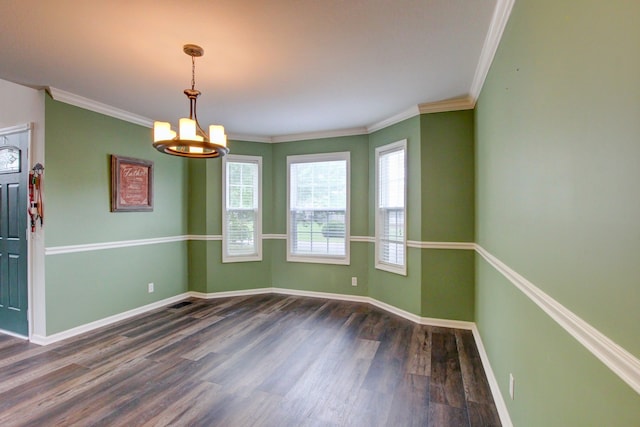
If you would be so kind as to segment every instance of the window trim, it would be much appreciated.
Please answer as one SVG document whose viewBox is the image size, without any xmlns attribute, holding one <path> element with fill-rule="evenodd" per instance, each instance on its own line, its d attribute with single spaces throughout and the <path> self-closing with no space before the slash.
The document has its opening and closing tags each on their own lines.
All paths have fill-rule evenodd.
<svg viewBox="0 0 640 427">
<path fill-rule="evenodd" d="M 287 262 L 319 263 L 323 264 L 350 265 L 350 189 L 351 185 L 350 172 L 350 152 L 338 152 L 298 155 L 291 155 L 287 156 L 286 203 L 286 217 Z M 319 255 L 297 255 L 292 253 L 291 218 L 291 165 L 301 163 L 311 163 L 326 162 L 328 161 L 346 161 L 346 200 L 345 223 L 345 255 L 341 256 Z"/>
<path fill-rule="evenodd" d="M 263 238 L 262 229 L 262 156 L 230 154 L 222 158 L 222 256 L 222 263 L 228 263 L 239 262 L 262 261 L 262 242 Z M 229 162 L 236 163 L 245 163 L 256 164 L 258 167 L 258 180 L 257 184 L 258 196 L 258 203 L 255 230 L 256 253 L 249 255 L 235 255 L 229 254 L 227 250 L 228 246 L 227 217 L 227 165 Z"/>
<path fill-rule="evenodd" d="M 407 196 L 408 180 L 408 170 L 407 139 L 406 139 L 375 148 L 375 184 L 374 188 L 375 194 L 374 216 L 375 222 L 375 268 L 381 270 L 405 276 L 407 275 L 407 263 L 408 259 L 407 246 L 407 208 L 408 200 Z M 404 228 L 403 232 L 404 240 L 404 265 L 391 264 L 380 259 L 382 224 L 381 225 L 382 218 L 379 207 L 380 187 L 379 178 L 380 180 L 380 159 L 382 155 L 400 150 L 404 150 Z"/>
</svg>

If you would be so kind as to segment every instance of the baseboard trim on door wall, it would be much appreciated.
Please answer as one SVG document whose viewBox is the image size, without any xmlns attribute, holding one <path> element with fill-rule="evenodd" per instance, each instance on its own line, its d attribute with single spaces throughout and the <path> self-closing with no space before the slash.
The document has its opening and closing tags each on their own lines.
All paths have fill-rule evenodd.
<svg viewBox="0 0 640 427">
<path fill-rule="evenodd" d="M 29 337 L 15 333 L 4 329 L 0 329 L 0 334 L 6 335 L 25 340 L 29 340 Z"/>
<path fill-rule="evenodd" d="M 188 293 L 184 293 L 152 303 L 130 310 L 69 329 L 55 334 L 44 336 L 33 334 L 31 337 L 31 342 L 40 345 L 48 345 L 100 328 L 137 315 L 181 301 L 188 297 Z"/>
<path fill-rule="evenodd" d="M 479 331 L 476 324 L 474 324 L 472 330 L 473 335 L 490 388 L 501 422 L 503 427 L 513 427 L 507 407 L 506 403 L 503 397 L 496 377 L 491 366 L 488 355 L 485 348 Z"/>
</svg>

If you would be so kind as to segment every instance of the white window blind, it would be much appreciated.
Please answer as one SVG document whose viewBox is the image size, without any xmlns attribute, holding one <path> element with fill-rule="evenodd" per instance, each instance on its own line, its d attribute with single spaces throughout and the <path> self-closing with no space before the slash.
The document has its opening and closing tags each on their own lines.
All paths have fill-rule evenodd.
<svg viewBox="0 0 640 427">
<path fill-rule="evenodd" d="M 252 261 L 261 259 L 261 192 L 260 188 L 261 174 L 261 158 L 253 156 L 228 155 L 223 162 L 223 184 L 224 194 L 223 199 L 224 203 L 223 210 L 223 262 Z"/>
<path fill-rule="evenodd" d="M 296 156 L 288 156 L 288 178 L 289 182 L 288 203 L 288 261 L 294 261 L 348 264 L 349 252 L 348 238 L 349 222 L 349 153 L 331 153 L 327 154 Z"/>
<path fill-rule="evenodd" d="M 376 151 L 376 267 L 385 270 L 401 274 L 406 274 L 406 158 L 406 139 L 399 142 L 380 147 Z"/>
</svg>

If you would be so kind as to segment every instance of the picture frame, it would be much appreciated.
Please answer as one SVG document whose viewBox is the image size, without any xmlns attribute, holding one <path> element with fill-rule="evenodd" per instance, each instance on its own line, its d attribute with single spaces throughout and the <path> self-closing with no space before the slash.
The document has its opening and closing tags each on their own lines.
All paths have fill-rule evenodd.
<svg viewBox="0 0 640 427">
<path fill-rule="evenodd" d="M 153 211 L 153 162 L 145 160 L 115 155 L 111 155 L 111 212 L 146 212 Z"/>
</svg>

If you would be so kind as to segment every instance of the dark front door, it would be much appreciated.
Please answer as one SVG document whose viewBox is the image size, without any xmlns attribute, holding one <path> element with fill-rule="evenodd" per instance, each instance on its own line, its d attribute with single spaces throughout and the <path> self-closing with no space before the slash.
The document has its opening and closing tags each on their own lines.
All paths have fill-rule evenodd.
<svg viewBox="0 0 640 427">
<path fill-rule="evenodd" d="M 29 333 L 27 312 L 28 306 L 27 275 L 27 202 L 28 178 L 27 153 L 30 132 L 27 126 L 19 128 L 0 129 L 0 329 L 25 336 Z"/>
</svg>

